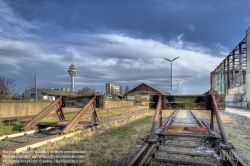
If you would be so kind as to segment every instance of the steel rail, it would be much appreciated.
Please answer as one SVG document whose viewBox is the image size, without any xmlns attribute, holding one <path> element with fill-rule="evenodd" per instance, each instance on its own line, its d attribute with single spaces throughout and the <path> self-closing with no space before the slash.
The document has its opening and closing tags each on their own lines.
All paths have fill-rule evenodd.
<svg viewBox="0 0 250 166">
<path fill-rule="evenodd" d="M 194 114 L 190 109 L 190 112 L 196 121 L 201 127 L 206 128 L 206 127 Z"/>
<path fill-rule="evenodd" d="M 144 139 L 147 143 L 140 154 L 136 156 L 136 161 L 129 165 L 146 165 L 155 164 L 155 162 L 166 163 L 172 163 L 194 165 L 224 165 L 247 166 L 246 162 L 241 158 L 236 153 L 228 142 L 219 112 L 219 98 L 215 93 L 211 92 L 207 97 L 207 108 L 211 108 L 210 126 L 203 121 L 196 117 L 192 111 L 186 111 L 186 120 L 183 115 L 178 116 L 180 112 L 185 110 L 179 110 L 173 113 L 168 117 L 167 121 L 162 124 L 160 118 L 162 117 L 161 112 L 161 96 L 159 96 L 157 105 L 149 137 L 151 139 Z M 214 116 L 216 118 L 220 132 L 214 129 Z M 188 138 L 188 141 L 193 143 L 187 143 L 187 144 L 183 141 L 183 137 Z M 155 130 L 156 122 L 160 122 L 158 129 Z M 195 160 L 191 160 L 190 157 L 183 157 L 188 156 L 196 157 Z M 171 158 L 176 155 L 180 157 Z M 193 142 L 201 142 L 198 144 Z M 193 151 L 189 151 L 190 147 Z M 180 150 L 184 148 L 184 151 Z M 171 141 L 174 140 L 174 143 Z"/>
<path fill-rule="evenodd" d="M 144 156 L 149 146 L 150 145 L 146 143 L 142 148 L 130 162 L 128 166 L 132 166 L 140 164 L 138 163 L 143 156 L 143 154 Z"/>
<path fill-rule="evenodd" d="M 173 121 L 173 120 L 177 114 L 179 110 L 174 110 L 176 111 L 172 112 L 172 114 L 169 119 L 167 123 L 166 122 L 165 126 L 170 126 Z"/>
<path fill-rule="evenodd" d="M 156 148 L 156 144 L 152 144 L 145 155 L 142 159 L 138 165 L 139 166 L 143 166 L 147 161 L 152 154 L 155 148 Z"/>
<path fill-rule="evenodd" d="M 151 128 L 148 140 L 155 141 L 154 137 L 155 133 L 156 124 L 159 118 L 159 115 L 161 111 L 162 107 L 162 95 L 159 94 L 158 97 L 157 107 L 156 108 L 154 117 Z"/>
<path fill-rule="evenodd" d="M 0 148 L 0 162 L 4 154 L 4 152 L 13 151 L 11 152 L 20 153 L 49 144 L 50 143 L 57 142 L 63 140 L 67 138 L 73 137 L 83 131 L 79 130 L 80 129 L 70 132 L 72 133 L 67 133 L 63 135 L 58 134 L 50 136 L 43 138 L 39 138 L 35 140 L 27 142 L 20 143 L 20 144 L 8 147 L 2 148 Z M 149 112 L 149 110 L 148 110 L 137 113 L 133 113 L 128 116 L 121 118 L 115 119 L 111 119 L 110 121 L 102 123 L 101 125 L 103 126 L 107 125 L 111 125 L 112 123 L 123 122 L 130 119 L 144 114 Z M 8 134 L 1 137 L 1 139 L 5 139 L 6 137 L 13 138 L 22 136 L 26 136 L 29 134 L 35 133 L 39 131 L 44 131 L 47 129 L 39 129 L 41 130 L 36 130 L 24 132 L 8 135 Z"/>
</svg>

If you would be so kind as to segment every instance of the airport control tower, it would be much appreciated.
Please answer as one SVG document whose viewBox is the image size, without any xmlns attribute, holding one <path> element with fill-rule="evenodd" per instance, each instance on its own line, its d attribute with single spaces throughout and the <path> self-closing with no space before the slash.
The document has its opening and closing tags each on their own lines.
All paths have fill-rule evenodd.
<svg viewBox="0 0 250 166">
<path fill-rule="evenodd" d="M 74 76 L 76 76 L 77 71 L 77 67 L 72 63 L 69 67 L 68 71 L 69 75 L 70 77 L 71 75 L 71 91 L 74 92 Z"/>
</svg>

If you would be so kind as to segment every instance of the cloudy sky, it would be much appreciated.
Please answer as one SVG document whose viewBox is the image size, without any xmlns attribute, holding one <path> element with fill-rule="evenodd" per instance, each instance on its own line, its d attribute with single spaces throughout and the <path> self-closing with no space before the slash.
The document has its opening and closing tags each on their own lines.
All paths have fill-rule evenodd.
<svg viewBox="0 0 250 166">
<path fill-rule="evenodd" d="M 0 0 L 0 76 L 16 80 L 16 89 L 21 93 L 26 89 L 33 88 L 35 83 L 34 79 L 37 74 L 39 88 L 58 88 L 65 87 L 70 88 L 70 78 L 67 71 L 69 66 L 72 62 L 77 66 L 78 72 L 75 81 L 75 89 L 78 90 L 86 86 L 95 88 L 101 92 L 105 92 L 105 83 L 109 82 L 123 87 L 127 86 L 131 89 L 142 83 L 146 83 L 163 91 L 170 92 L 170 63 L 163 58 L 173 59 L 179 56 L 177 60 L 173 62 L 173 80 L 181 79 L 182 94 L 200 94 L 210 89 L 210 74 L 219 64 L 236 46 L 245 36 L 246 31 L 250 24 L 250 4 L 249 0 L 230 1 L 226 0 L 211 0 L 207 1 L 193 0 L 93 0 Z M 178 85 L 174 80 L 172 93 L 178 94 Z"/>
</svg>

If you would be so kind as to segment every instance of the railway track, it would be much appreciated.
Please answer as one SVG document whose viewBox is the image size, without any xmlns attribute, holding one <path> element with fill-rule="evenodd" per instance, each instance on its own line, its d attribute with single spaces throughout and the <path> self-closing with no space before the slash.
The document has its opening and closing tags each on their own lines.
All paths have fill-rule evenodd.
<svg viewBox="0 0 250 166">
<path fill-rule="evenodd" d="M 159 96 L 157 107 L 149 136 L 143 140 L 144 144 L 140 150 L 130 162 L 129 166 L 140 165 L 138 166 L 147 165 L 154 166 L 159 165 L 163 166 L 174 165 L 224 165 L 247 166 L 246 162 L 238 156 L 236 151 L 233 146 L 229 143 L 225 134 L 223 126 L 220 120 L 220 116 L 218 113 L 218 108 L 216 104 L 215 96 L 212 96 L 212 105 L 213 103 L 211 118 L 209 125 L 199 119 L 193 114 L 191 110 L 176 110 L 162 123 L 161 107 L 162 105 L 161 96 Z M 218 127 L 221 131 L 214 130 L 214 117 L 216 117 Z M 158 123 L 158 127 L 156 128 L 157 123 Z"/>
<path fill-rule="evenodd" d="M 93 130 L 97 128 L 104 128 L 113 126 L 116 123 L 122 123 L 127 121 L 137 116 L 142 115 L 150 111 L 148 110 L 142 110 L 144 111 L 130 112 L 132 113 L 117 114 L 117 116 L 112 116 L 108 118 L 101 118 L 98 124 L 89 123 L 87 124 L 79 124 L 74 127 L 71 131 L 67 133 L 63 133 L 63 127 L 57 126 L 53 126 L 52 124 L 40 125 L 47 128 L 42 128 L 42 129 L 20 132 L 18 132 L 10 134 L 5 134 L 1 136 L 0 137 L 0 165 L 4 160 L 4 156 L 8 155 L 9 153 L 14 154 L 12 153 L 17 154 L 22 153 L 26 151 L 32 150 L 55 142 L 62 141 L 68 138 L 73 137 L 78 134 L 87 132 Z"/>
<path fill-rule="evenodd" d="M 165 122 L 165 124 L 169 123 L 170 125 L 164 127 L 164 131 L 158 134 L 159 138 L 157 142 L 151 145 L 146 143 L 142 149 L 145 151 L 140 154 L 146 153 L 137 165 L 140 165 L 145 161 L 144 165 L 169 165 L 172 163 L 184 164 L 201 165 L 222 165 L 220 155 L 218 149 L 215 145 L 214 141 L 216 138 L 216 136 L 210 133 L 205 132 L 204 126 L 200 125 L 196 118 L 190 110 L 178 110 L 180 111 L 175 111 L 173 115 Z M 140 158 L 142 156 L 138 155 L 134 158 L 134 161 Z M 133 161 L 130 165 L 136 165 Z"/>
</svg>

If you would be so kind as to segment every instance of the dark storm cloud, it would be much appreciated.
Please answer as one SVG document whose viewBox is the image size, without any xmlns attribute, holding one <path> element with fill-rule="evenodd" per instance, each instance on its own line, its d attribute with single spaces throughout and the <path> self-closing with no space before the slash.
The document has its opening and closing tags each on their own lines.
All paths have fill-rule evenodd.
<svg viewBox="0 0 250 166">
<path fill-rule="evenodd" d="M 219 1 L 195 1 L 191 0 L 183 1 L 164 0 L 144 1 L 61 1 L 57 0 L 43 1 L 19 1 L 9 0 L 4 1 L 0 0 L 0 63 L 1 75 L 16 79 L 19 87 L 28 89 L 33 87 L 35 73 L 38 77 L 38 87 L 51 88 L 70 87 L 70 78 L 67 72 L 69 65 L 73 62 L 78 68 L 76 79 L 76 89 L 80 89 L 84 86 L 94 87 L 104 93 L 104 83 L 109 82 L 125 87 L 127 84 L 131 89 L 143 82 L 169 92 L 170 82 L 170 63 L 162 58 L 172 58 L 181 57 L 173 63 L 173 79 L 182 79 L 181 85 L 185 93 L 201 93 L 209 89 L 209 74 L 245 35 L 245 31 L 249 24 L 248 20 L 250 3 Z M 173 81 L 173 87 L 176 93 L 177 84 Z"/>
<path fill-rule="evenodd" d="M 234 2 L 216 1 L 215 0 L 209 1 L 164 1 L 160 0 L 150 1 L 132 1 L 128 2 L 120 1 L 60 1 L 56 0 L 50 1 L 26 1 L 26 3 L 21 3 L 18 1 L 9 0 L 11 1 L 6 1 L 11 8 L 19 15 L 26 20 L 30 22 L 40 22 L 59 26 L 74 31 L 96 32 L 101 33 L 113 32 L 131 34 L 136 37 L 145 38 L 160 38 L 163 40 L 170 37 L 171 38 L 181 33 L 185 33 L 187 40 L 191 40 L 197 42 L 201 42 L 205 45 L 216 41 L 223 44 L 229 44 L 226 39 L 228 39 L 232 31 L 235 33 L 240 34 L 245 30 L 246 23 L 243 19 L 248 15 L 250 4 L 242 1 L 237 3 L 237 7 Z M 243 27 L 239 29 L 235 29 L 231 20 L 238 20 L 237 25 Z M 57 32 L 53 30 L 53 29 L 45 31 L 49 35 Z M 239 10 L 243 16 L 239 19 Z M 225 32 L 218 36 L 219 32 L 223 31 Z M 235 47 L 232 43 L 230 46 Z M 190 32 L 190 26 L 192 30 Z M 195 28 L 195 34 L 193 32 Z"/>
</svg>

